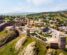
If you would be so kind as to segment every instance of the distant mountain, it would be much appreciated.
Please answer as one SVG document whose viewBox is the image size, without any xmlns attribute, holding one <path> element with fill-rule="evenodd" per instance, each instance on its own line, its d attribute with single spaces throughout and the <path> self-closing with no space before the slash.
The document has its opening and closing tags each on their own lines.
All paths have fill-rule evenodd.
<svg viewBox="0 0 67 55">
<path fill-rule="evenodd" d="M 50 13 L 59 13 L 57 12 L 63 13 L 67 13 L 67 10 L 59 10 L 61 11 L 56 11 L 44 12 L 17 12 L 5 13 L 1 15 L 5 15 L 14 16 L 18 16 L 21 15 L 19 16 L 24 15 L 35 14 L 39 14 Z"/>
<path fill-rule="evenodd" d="M 5 15 L 14 16 L 18 16 L 21 15 L 19 16 L 23 15 L 21 16 L 31 14 L 35 13 L 33 12 L 15 12 L 13 13 L 6 13 L 2 15 Z"/>
<path fill-rule="evenodd" d="M 67 10 L 59 10 L 61 11 L 56 11 L 44 12 L 32 13 L 27 15 L 35 15 L 33 16 L 38 15 L 49 14 L 55 14 L 60 13 L 65 14 L 63 13 L 67 14 Z"/>
</svg>

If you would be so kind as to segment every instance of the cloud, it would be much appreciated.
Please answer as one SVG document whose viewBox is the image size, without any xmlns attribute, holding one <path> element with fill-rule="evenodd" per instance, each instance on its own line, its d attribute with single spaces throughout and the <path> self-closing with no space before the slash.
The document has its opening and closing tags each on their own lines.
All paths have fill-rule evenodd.
<svg viewBox="0 0 67 55">
<path fill-rule="evenodd" d="M 51 11 L 55 11 L 60 10 L 67 9 L 66 5 L 67 7 L 67 0 L 57 0 L 59 1 L 55 0 L 14 0 L 16 1 L 12 0 L 10 0 L 8 3 L 8 0 L 4 1 L 6 0 L 2 0 L 1 2 L 0 0 L 0 13 L 5 13 L 18 12 L 40 12 Z"/>
<path fill-rule="evenodd" d="M 25 9 L 29 9 L 29 8 L 24 6 L 20 7 L 22 6 L 19 6 L 15 7 L 7 8 L 3 8 L 1 9 L 0 7 L 0 12 L 1 14 L 8 13 L 19 12 L 25 12 Z"/>
<path fill-rule="evenodd" d="M 67 7 L 67 3 L 66 2 L 64 3 L 58 3 L 55 5 L 53 5 L 52 10 L 52 11 L 56 11 L 65 10 L 67 9 L 66 5 Z"/>
<path fill-rule="evenodd" d="M 39 6 L 44 4 L 48 4 L 53 2 L 53 0 L 26 0 L 27 2 L 32 4 L 36 6 Z"/>
</svg>

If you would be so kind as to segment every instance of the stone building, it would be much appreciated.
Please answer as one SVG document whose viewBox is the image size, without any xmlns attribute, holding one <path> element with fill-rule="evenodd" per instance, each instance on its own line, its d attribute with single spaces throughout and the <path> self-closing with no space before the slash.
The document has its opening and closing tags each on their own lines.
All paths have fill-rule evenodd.
<svg viewBox="0 0 67 55">
<path fill-rule="evenodd" d="M 60 42 L 59 43 L 60 48 L 63 49 L 65 48 L 66 42 L 66 37 L 61 36 L 59 39 Z"/>
</svg>

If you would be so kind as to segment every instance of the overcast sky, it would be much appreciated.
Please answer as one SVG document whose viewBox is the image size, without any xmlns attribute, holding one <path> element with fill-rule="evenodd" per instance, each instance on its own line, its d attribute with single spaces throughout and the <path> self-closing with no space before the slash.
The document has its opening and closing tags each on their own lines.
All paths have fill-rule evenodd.
<svg viewBox="0 0 67 55">
<path fill-rule="evenodd" d="M 39 12 L 52 11 L 65 10 L 67 9 L 67 0 L 0 0 L 0 13 L 5 13 L 18 12 Z"/>
</svg>

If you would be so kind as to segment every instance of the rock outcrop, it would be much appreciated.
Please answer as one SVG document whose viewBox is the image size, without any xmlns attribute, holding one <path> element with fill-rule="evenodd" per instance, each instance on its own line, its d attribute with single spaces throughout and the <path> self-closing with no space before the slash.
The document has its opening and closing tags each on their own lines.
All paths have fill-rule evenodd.
<svg viewBox="0 0 67 55">
<path fill-rule="evenodd" d="M 37 55 L 36 52 L 36 48 L 35 44 L 37 43 L 33 42 L 31 43 L 27 46 L 27 47 L 22 50 L 24 51 L 22 51 L 17 55 Z"/>
<path fill-rule="evenodd" d="M 15 46 L 15 50 L 17 50 L 18 51 L 22 46 L 25 42 L 27 38 L 26 37 L 22 37 L 22 38 L 18 40 Z"/>
</svg>

